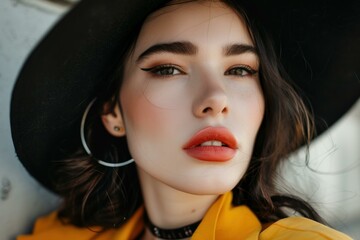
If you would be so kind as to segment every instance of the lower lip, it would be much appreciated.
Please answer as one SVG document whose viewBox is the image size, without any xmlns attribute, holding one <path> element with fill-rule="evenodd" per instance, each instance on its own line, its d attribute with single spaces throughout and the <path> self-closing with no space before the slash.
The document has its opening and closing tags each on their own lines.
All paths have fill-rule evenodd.
<svg viewBox="0 0 360 240">
<path fill-rule="evenodd" d="M 236 152 L 236 150 L 228 147 L 214 146 L 197 146 L 199 147 L 187 148 L 189 149 L 184 149 L 187 154 L 192 157 L 196 159 L 204 161 L 217 162 L 225 162 L 230 160 L 235 156 Z"/>
</svg>

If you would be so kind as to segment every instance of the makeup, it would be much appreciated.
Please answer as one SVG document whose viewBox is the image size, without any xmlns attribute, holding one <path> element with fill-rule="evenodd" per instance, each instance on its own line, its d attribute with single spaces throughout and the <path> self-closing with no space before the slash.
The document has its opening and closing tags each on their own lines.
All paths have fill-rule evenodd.
<svg viewBox="0 0 360 240">
<path fill-rule="evenodd" d="M 217 162 L 225 162 L 231 160 L 235 155 L 237 151 L 237 142 L 235 138 L 231 132 L 227 128 L 223 127 L 208 127 L 199 131 L 184 145 L 183 150 L 190 156 L 196 159 L 204 161 Z"/>
</svg>

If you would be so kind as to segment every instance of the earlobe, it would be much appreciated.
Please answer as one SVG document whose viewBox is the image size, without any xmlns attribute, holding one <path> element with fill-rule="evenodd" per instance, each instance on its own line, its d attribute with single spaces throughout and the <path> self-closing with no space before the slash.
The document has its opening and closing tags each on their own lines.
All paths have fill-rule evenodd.
<svg viewBox="0 0 360 240">
<path fill-rule="evenodd" d="M 126 134 L 124 126 L 123 121 L 118 105 L 116 105 L 114 111 L 108 112 L 102 115 L 101 114 L 101 119 L 104 126 L 108 133 L 115 137 L 122 137 Z M 107 108 L 107 106 L 104 106 L 104 108 Z"/>
</svg>

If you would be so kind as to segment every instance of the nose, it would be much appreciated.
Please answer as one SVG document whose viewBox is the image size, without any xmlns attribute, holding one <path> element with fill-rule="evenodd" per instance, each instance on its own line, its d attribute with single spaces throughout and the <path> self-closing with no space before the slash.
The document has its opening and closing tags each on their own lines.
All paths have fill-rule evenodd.
<svg viewBox="0 0 360 240">
<path fill-rule="evenodd" d="M 228 97 L 225 91 L 223 86 L 219 83 L 213 80 L 211 81 L 204 81 L 198 92 L 197 97 L 194 101 L 193 106 L 193 113 L 196 117 L 200 118 L 210 116 L 214 117 L 227 115 L 229 111 L 228 101 Z"/>
</svg>

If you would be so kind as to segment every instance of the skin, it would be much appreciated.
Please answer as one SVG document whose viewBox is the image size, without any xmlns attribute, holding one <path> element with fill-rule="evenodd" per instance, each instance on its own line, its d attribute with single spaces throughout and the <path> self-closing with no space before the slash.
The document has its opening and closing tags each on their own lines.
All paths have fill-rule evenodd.
<svg viewBox="0 0 360 240">
<path fill-rule="evenodd" d="M 229 56 L 224 55 L 224 46 L 239 44 L 254 45 L 242 19 L 223 3 L 202 1 L 181 4 L 164 8 L 150 15 L 143 26 L 133 52 L 126 64 L 120 95 L 122 115 L 117 107 L 115 113 L 102 116 L 104 125 L 111 134 L 120 137 L 126 134 L 131 154 L 135 160 L 139 175 L 145 204 L 150 220 L 156 225 L 165 228 L 174 228 L 186 225 L 202 219 L 208 209 L 218 196 L 233 189 L 245 173 L 250 160 L 255 139 L 264 115 L 264 100 L 257 73 L 251 74 L 243 70 L 239 72 L 233 71 L 237 66 L 246 66 L 256 71 L 260 68 L 257 55 L 251 52 L 240 53 Z M 222 163 L 202 161 L 193 158 L 186 154 L 182 147 L 196 132 L 210 126 L 224 126 L 234 135 L 237 142 L 237 150 L 233 159 Z M 160 102 L 149 100 L 146 90 L 149 82 L 156 82 L 160 79 L 168 81 L 187 81 L 180 96 L 173 99 L 171 108 L 162 107 Z M 156 43 L 189 42 L 198 48 L 195 54 L 183 54 L 164 52 L 151 54 L 139 60 L 140 55 Z M 168 74 L 162 79 L 159 71 L 152 73 L 140 69 L 163 65 L 175 65 L 176 69 L 167 67 Z M 124 126 L 124 131 L 114 131 L 114 126 Z M 143 239 L 154 239 L 148 231 Z"/>
</svg>

